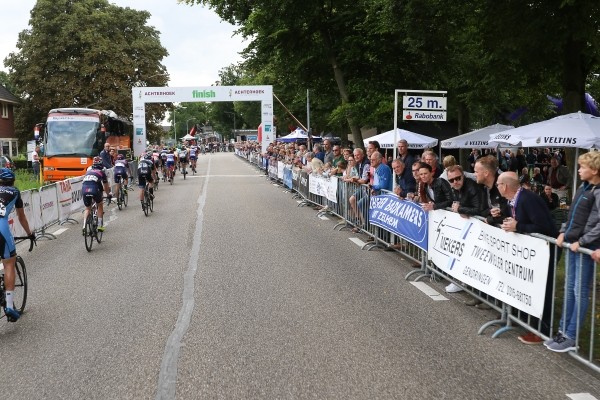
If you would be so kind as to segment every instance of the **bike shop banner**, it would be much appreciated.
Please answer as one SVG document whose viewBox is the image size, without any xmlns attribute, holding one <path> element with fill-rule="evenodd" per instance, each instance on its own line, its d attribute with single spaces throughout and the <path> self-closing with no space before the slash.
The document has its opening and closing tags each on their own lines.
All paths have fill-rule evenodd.
<svg viewBox="0 0 600 400">
<path fill-rule="evenodd" d="M 418 204 L 413 202 L 402 200 L 395 195 L 388 194 L 370 197 L 369 220 L 370 224 L 375 225 L 407 240 L 423 250 L 427 251 L 428 245 L 428 215 Z"/>
<path fill-rule="evenodd" d="M 320 175 L 316 174 L 311 174 L 309 181 L 309 189 L 310 193 L 317 195 L 326 197 L 331 202 L 337 203 L 337 192 L 338 182 L 337 177 L 330 177 L 326 178 Z"/>
<path fill-rule="evenodd" d="M 474 218 L 463 218 L 459 214 L 442 210 L 434 210 L 429 215 L 429 239 L 428 257 L 436 266 L 456 279 L 533 316 L 542 317 L 550 252 L 548 242 L 530 236 L 506 232 Z"/>
</svg>

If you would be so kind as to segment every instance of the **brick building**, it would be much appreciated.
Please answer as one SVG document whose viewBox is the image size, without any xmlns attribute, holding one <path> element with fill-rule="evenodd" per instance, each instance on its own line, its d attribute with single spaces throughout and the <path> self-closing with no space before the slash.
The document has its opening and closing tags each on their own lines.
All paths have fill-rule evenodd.
<svg viewBox="0 0 600 400">
<path fill-rule="evenodd" d="M 8 91 L 4 86 L 0 85 L 0 154 L 15 157 L 18 153 L 18 140 L 16 136 L 14 120 L 14 110 L 16 106 L 18 106 L 20 102 L 18 98 Z"/>
</svg>

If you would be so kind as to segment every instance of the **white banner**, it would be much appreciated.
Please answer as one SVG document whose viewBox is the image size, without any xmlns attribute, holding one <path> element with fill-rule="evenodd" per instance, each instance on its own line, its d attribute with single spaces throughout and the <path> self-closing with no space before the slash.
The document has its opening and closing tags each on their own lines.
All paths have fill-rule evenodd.
<svg viewBox="0 0 600 400">
<path fill-rule="evenodd" d="M 326 178 L 321 175 L 315 174 L 309 174 L 309 192 L 317 195 L 326 197 L 330 201 L 337 203 L 337 188 L 338 184 L 337 177 L 330 177 Z"/>
<path fill-rule="evenodd" d="M 47 226 L 58 221 L 57 189 L 56 184 L 52 184 L 50 185 L 44 186 L 40 192 L 41 202 L 41 217 L 43 226 Z"/>
<path fill-rule="evenodd" d="M 283 162 L 279 161 L 278 160 L 277 167 L 278 165 L 277 174 L 278 179 L 283 180 L 284 174 L 284 168 L 285 164 Z"/>
<path fill-rule="evenodd" d="M 23 201 L 23 205 L 24 211 L 30 225 L 30 228 L 33 232 L 34 228 L 32 217 L 33 213 L 32 209 L 31 196 L 31 191 L 27 191 L 25 192 L 21 192 L 21 197 Z M 11 232 L 13 236 L 28 236 L 24 229 L 20 224 L 18 220 L 15 207 L 9 216 L 9 224 Z"/>
<path fill-rule="evenodd" d="M 429 234 L 428 257 L 439 268 L 458 280 L 533 316 L 542 317 L 549 260 L 549 244 L 543 240 L 515 233 L 509 233 L 473 218 L 462 218 L 459 214 L 442 210 L 436 210 L 429 213 Z"/>
<path fill-rule="evenodd" d="M 72 191 L 71 180 L 70 179 L 66 180 L 57 182 L 58 213 L 59 219 L 60 221 L 64 221 L 68 219 L 72 211 L 72 198 L 73 200 Z"/>
<path fill-rule="evenodd" d="M 72 197 L 71 206 L 71 213 L 73 213 L 84 208 L 82 193 L 82 187 L 83 177 L 73 178 L 69 179 L 71 187 L 71 193 Z"/>
<path fill-rule="evenodd" d="M 41 208 L 41 196 L 38 190 L 30 190 L 30 201 L 31 207 L 30 214 L 26 214 L 28 219 L 29 224 L 31 229 L 36 231 L 40 230 L 44 227 L 42 219 Z"/>
</svg>

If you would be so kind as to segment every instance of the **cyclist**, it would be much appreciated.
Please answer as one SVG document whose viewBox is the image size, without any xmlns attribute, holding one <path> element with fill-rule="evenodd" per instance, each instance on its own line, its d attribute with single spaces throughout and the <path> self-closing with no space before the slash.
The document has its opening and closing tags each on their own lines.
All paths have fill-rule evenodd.
<svg viewBox="0 0 600 400">
<path fill-rule="evenodd" d="M 160 153 L 161 163 L 161 169 L 163 177 L 163 181 L 166 181 L 167 173 L 166 169 L 166 165 L 168 150 L 166 147 L 163 147 Z"/>
<path fill-rule="evenodd" d="M 198 149 L 196 145 L 194 145 L 190 148 L 189 153 L 189 159 L 192 171 L 195 175 L 196 171 L 196 167 L 197 153 Z"/>
<path fill-rule="evenodd" d="M 23 207 L 23 202 L 19 190 L 14 187 L 15 175 L 13 171 L 8 168 L 0 168 L 0 243 L 2 262 L 4 267 L 5 295 L 6 304 L 5 309 L 5 313 L 9 322 L 16 322 L 20 317 L 20 312 L 14 309 L 14 304 L 13 300 L 14 296 L 15 282 L 16 246 L 9 225 L 9 217 L 14 207 L 20 223 L 31 240 L 35 240 L 35 236 L 30 229 Z"/>
<path fill-rule="evenodd" d="M 167 174 L 169 182 L 173 179 L 174 173 L 175 161 L 176 163 L 175 155 L 172 149 L 167 154 L 166 162 Z"/>
<path fill-rule="evenodd" d="M 118 154 L 115 162 L 114 169 L 114 181 L 117 186 L 117 192 L 118 194 L 121 187 L 121 180 L 125 186 L 123 190 L 126 191 L 129 183 L 129 178 L 128 174 L 129 168 L 128 162 L 125 158 L 123 154 Z"/>
<path fill-rule="evenodd" d="M 156 177 L 156 169 L 152 160 L 152 153 L 146 153 L 139 161 L 137 173 L 138 173 L 138 186 L 140 189 L 140 194 L 139 199 L 143 207 L 144 197 L 144 190 L 147 184 L 152 183 Z M 149 185 L 149 190 L 151 199 L 154 199 L 153 189 L 153 185 Z"/>
<path fill-rule="evenodd" d="M 186 175 L 187 171 L 186 169 L 188 162 L 188 153 L 186 147 L 182 145 L 178 153 L 180 166 L 182 174 Z"/>
<path fill-rule="evenodd" d="M 84 176 L 82 184 L 82 191 L 84 206 L 86 207 L 84 212 L 83 221 L 86 221 L 94 201 L 97 205 L 98 225 L 98 231 L 102 232 L 106 229 L 103 225 L 103 191 L 105 191 L 109 200 L 112 196 L 108 183 L 108 179 L 104 169 L 101 156 L 94 157 L 92 166 L 89 168 Z M 86 236 L 86 231 L 83 227 L 82 233 Z"/>
</svg>

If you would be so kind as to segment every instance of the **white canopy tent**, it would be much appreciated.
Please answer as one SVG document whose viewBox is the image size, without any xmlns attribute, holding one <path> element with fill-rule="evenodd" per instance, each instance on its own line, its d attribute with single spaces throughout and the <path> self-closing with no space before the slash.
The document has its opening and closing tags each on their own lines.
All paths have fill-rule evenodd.
<svg viewBox="0 0 600 400">
<path fill-rule="evenodd" d="M 363 140 L 365 147 L 367 146 L 370 141 L 377 141 L 382 149 L 395 149 L 398 141 L 402 139 L 406 140 L 408 143 L 408 148 L 413 149 L 424 149 L 433 147 L 438 144 L 438 140 L 434 138 L 423 135 L 413 132 L 397 128 L 396 131 L 392 130 L 367 138 Z"/>
<path fill-rule="evenodd" d="M 566 147 L 575 148 L 575 158 L 573 176 L 573 194 L 576 190 L 577 162 L 579 148 L 587 149 L 600 147 L 600 118 L 584 113 L 578 112 L 556 117 L 549 120 L 539 122 L 515 128 L 508 132 L 503 132 L 490 135 L 490 143 L 501 144 L 524 147 Z"/>
<path fill-rule="evenodd" d="M 445 140 L 441 142 L 441 147 L 446 149 L 475 148 L 479 149 L 486 148 L 497 148 L 499 143 L 489 143 L 490 135 L 512 129 L 515 127 L 509 125 L 495 124 Z"/>
<path fill-rule="evenodd" d="M 302 129 L 298 128 L 296 130 L 285 136 L 278 138 L 277 139 L 277 140 L 285 143 L 294 142 L 298 140 L 308 140 L 308 136 L 307 132 Z M 317 137 L 313 136 L 310 138 L 314 141 L 320 141 L 322 137 Z"/>
</svg>

